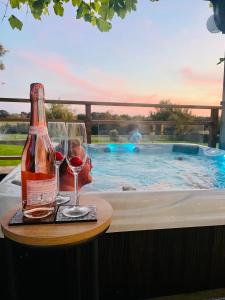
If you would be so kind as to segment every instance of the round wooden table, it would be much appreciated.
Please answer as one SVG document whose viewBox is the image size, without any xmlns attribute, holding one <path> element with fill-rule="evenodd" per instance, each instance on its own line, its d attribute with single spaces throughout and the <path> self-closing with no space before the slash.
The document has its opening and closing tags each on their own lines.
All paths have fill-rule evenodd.
<svg viewBox="0 0 225 300">
<path fill-rule="evenodd" d="M 98 282 L 98 237 L 107 230 L 111 223 L 113 210 L 110 204 L 102 198 L 93 196 L 86 196 L 82 195 L 80 198 L 80 205 L 96 205 L 97 221 L 87 222 L 62 223 L 54 224 L 17 225 L 8 225 L 9 221 L 19 207 L 17 207 L 7 212 L 3 217 L 1 221 L 1 225 L 2 231 L 6 240 L 7 247 L 7 252 L 9 256 L 9 268 L 11 266 L 11 289 L 14 289 L 12 299 L 18 299 L 15 290 L 16 290 L 13 275 L 13 269 L 11 253 L 12 244 L 21 244 L 27 247 L 33 247 L 42 249 L 49 248 L 69 248 L 73 246 L 77 247 L 81 244 L 89 242 L 92 246 L 93 263 L 91 267 L 91 272 L 93 272 L 93 299 L 99 299 Z M 80 291 L 79 294 L 77 298 L 80 299 Z M 77 273 L 81 272 L 77 269 Z M 78 257 L 77 261 L 79 261 Z"/>
</svg>

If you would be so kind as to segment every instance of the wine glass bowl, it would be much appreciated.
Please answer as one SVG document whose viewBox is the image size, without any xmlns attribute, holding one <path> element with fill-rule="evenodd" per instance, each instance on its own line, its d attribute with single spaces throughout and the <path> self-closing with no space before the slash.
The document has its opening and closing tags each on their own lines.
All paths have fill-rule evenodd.
<svg viewBox="0 0 225 300">
<path fill-rule="evenodd" d="M 83 166 L 83 162 L 80 157 L 76 156 L 72 156 L 74 157 L 71 157 L 70 161 L 70 165 L 71 169 L 75 172 L 79 172 L 78 173 L 81 171 Z"/>
<path fill-rule="evenodd" d="M 57 179 L 57 186 L 56 203 L 59 205 L 64 204 L 70 201 L 70 197 L 65 195 L 61 195 L 59 187 L 60 186 L 59 181 L 59 168 L 62 163 L 66 157 L 68 148 L 67 132 L 66 127 L 64 122 L 48 122 L 48 130 L 52 145 L 54 149 L 55 153 L 55 164 Z"/>
<path fill-rule="evenodd" d="M 65 208 L 62 212 L 65 216 L 70 217 L 80 217 L 85 215 L 89 213 L 90 209 L 88 207 L 79 205 L 79 197 L 78 174 L 83 168 L 86 162 L 87 158 L 87 141 L 85 123 L 68 123 L 66 124 L 68 139 L 68 149 L 66 158 L 69 166 L 74 176 L 74 202 L 75 202 L 74 206 L 69 208 Z"/>
<path fill-rule="evenodd" d="M 60 151 L 56 151 L 55 154 L 55 163 L 59 165 L 61 165 L 62 161 L 64 160 L 64 156 L 63 155 Z"/>
</svg>

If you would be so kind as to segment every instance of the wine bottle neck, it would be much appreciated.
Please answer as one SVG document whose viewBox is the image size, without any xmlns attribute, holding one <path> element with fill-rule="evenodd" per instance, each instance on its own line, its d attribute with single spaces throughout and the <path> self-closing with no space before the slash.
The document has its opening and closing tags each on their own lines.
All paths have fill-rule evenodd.
<svg viewBox="0 0 225 300">
<path fill-rule="evenodd" d="M 33 83 L 35 84 L 31 84 L 30 93 L 31 107 L 31 111 L 30 126 L 46 126 L 45 108 L 44 105 L 44 89 L 43 85 L 38 83 Z"/>
</svg>

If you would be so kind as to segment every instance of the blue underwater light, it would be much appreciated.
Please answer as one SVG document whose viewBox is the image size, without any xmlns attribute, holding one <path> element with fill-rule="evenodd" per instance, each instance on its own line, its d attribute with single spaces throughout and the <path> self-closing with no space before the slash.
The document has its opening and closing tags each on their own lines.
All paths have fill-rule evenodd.
<svg viewBox="0 0 225 300">
<path fill-rule="evenodd" d="M 125 152 L 133 152 L 135 148 L 135 145 L 133 144 L 125 144 L 123 145 Z"/>
<path fill-rule="evenodd" d="M 118 145 L 114 144 L 109 144 L 104 148 L 104 152 L 115 152 L 116 150 L 116 146 Z"/>
<path fill-rule="evenodd" d="M 140 150 L 141 149 L 134 144 L 109 144 L 104 148 L 104 152 L 139 152 Z"/>
</svg>

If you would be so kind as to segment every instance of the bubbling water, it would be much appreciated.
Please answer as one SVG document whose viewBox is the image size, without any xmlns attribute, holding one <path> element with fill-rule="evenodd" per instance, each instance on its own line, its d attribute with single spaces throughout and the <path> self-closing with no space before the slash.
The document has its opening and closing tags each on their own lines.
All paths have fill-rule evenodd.
<svg viewBox="0 0 225 300">
<path fill-rule="evenodd" d="M 105 191 L 138 190 L 180 190 L 225 188 L 225 156 L 221 151 L 215 155 L 205 155 L 203 150 L 198 153 L 191 154 L 190 147 L 183 145 L 183 151 L 171 152 L 172 146 L 164 144 L 158 145 L 110 144 L 111 145 L 91 146 L 89 151 L 92 159 L 93 169 L 92 168 L 93 183 L 85 186 L 81 189 L 84 191 Z"/>
</svg>

